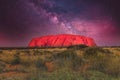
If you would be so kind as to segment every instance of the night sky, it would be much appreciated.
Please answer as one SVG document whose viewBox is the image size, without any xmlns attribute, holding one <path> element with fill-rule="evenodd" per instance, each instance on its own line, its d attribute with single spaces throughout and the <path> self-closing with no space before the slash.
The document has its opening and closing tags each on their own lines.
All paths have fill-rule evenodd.
<svg viewBox="0 0 120 80">
<path fill-rule="evenodd" d="M 60 34 L 74 34 L 86 36 L 91 37 L 94 39 L 98 46 L 120 46 L 120 0 L 0 0 L 0 47 L 23 47 L 28 46 L 29 41 L 33 38 L 45 35 Z"/>
</svg>

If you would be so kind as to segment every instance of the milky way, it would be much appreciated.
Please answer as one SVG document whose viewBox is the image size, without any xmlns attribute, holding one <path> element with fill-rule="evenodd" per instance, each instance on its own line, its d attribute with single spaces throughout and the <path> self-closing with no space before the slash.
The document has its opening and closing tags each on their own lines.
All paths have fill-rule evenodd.
<svg viewBox="0 0 120 80">
<path fill-rule="evenodd" d="M 119 12 L 120 14 L 119 4 L 119 0 L 113 1 L 115 0 L 99 0 L 101 1 L 95 0 L 11 0 L 1 0 L 0 3 L 0 46 L 3 47 L 25 46 L 26 46 L 33 37 L 37 37 L 45 35 L 58 34 L 76 34 L 91 37 L 95 40 L 98 46 L 119 46 L 120 44 L 120 36 L 119 38 L 120 30 L 120 25 L 119 23 L 120 19 Z"/>
</svg>

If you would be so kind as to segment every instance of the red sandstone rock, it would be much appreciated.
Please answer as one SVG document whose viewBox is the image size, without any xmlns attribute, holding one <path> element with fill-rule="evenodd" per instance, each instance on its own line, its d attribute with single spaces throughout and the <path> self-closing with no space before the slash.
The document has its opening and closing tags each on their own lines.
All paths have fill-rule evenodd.
<svg viewBox="0 0 120 80">
<path fill-rule="evenodd" d="M 47 46 L 54 47 L 58 47 L 67 46 L 76 45 L 83 44 L 89 46 L 96 46 L 96 45 L 93 39 L 88 37 L 77 35 L 65 34 L 62 34 L 58 35 L 54 35 L 48 36 L 44 36 L 37 38 L 33 38 L 29 44 L 29 47 L 49 47 Z"/>
</svg>

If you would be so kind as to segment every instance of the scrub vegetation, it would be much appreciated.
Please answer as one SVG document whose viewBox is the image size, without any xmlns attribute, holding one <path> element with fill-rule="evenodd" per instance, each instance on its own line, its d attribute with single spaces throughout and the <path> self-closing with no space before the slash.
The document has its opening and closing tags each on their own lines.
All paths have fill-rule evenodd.
<svg viewBox="0 0 120 80">
<path fill-rule="evenodd" d="M 83 45 L 76 45 L 74 46 L 67 47 L 61 48 L 38 48 L 28 49 L 30 48 L 14 49 L 0 49 L 0 80 L 120 80 L 120 47 L 90 47 Z"/>
</svg>

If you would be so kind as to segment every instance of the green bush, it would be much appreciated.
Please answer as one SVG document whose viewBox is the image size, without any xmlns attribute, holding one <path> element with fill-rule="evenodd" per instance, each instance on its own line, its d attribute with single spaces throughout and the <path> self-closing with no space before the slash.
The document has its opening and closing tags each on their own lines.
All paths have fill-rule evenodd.
<svg viewBox="0 0 120 80">
<path fill-rule="evenodd" d="M 109 58 L 109 62 L 108 62 L 106 67 L 105 68 L 104 72 L 115 77 L 119 77 L 120 75 L 120 56 L 112 56 L 110 57 Z"/>
<path fill-rule="evenodd" d="M 89 47 L 83 44 L 79 44 L 81 45 L 73 45 L 66 48 L 70 49 L 74 49 L 77 50 L 82 49 L 87 47 Z"/>
<path fill-rule="evenodd" d="M 103 49 L 99 47 L 89 47 L 85 49 L 84 53 L 84 57 L 88 57 L 86 58 L 91 57 L 99 57 L 99 55 L 110 54 L 112 53 L 108 50 Z"/>
<path fill-rule="evenodd" d="M 85 53 L 83 54 L 85 59 L 87 59 L 91 65 L 91 69 L 93 70 L 97 70 L 103 72 L 112 76 L 116 76 L 114 77 L 118 76 L 116 77 L 120 76 L 120 56 L 115 56 L 113 53 L 112 55 L 110 51 L 105 49 L 104 51 L 104 49 L 95 47 L 96 48 L 92 47 L 87 48 L 85 49 Z"/>
<path fill-rule="evenodd" d="M 35 62 L 35 66 L 38 68 L 42 69 L 45 68 L 45 64 L 44 66 L 45 60 L 43 60 L 43 59 L 39 57 Z"/>
<path fill-rule="evenodd" d="M 78 56 L 76 52 L 73 50 L 67 50 L 65 51 L 61 52 L 63 53 L 58 53 L 54 55 L 54 58 L 56 62 L 57 60 L 59 64 L 62 64 L 59 66 L 63 65 L 70 68 L 74 70 L 78 70 L 79 67 L 85 63 L 85 59 L 84 61 L 83 57 Z M 58 61 L 58 60 L 59 60 L 60 61 Z"/>
<path fill-rule="evenodd" d="M 72 64 L 72 68 L 75 70 L 78 70 L 80 67 L 81 66 L 85 63 L 87 62 L 81 57 L 77 56 L 72 60 L 71 59 Z"/>
<path fill-rule="evenodd" d="M 19 54 L 21 53 L 18 53 L 14 54 L 14 55 L 13 59 L 11 63 L 13 65 L 20 64 L 20 60 L 21 61 Z"/>
<path fill-rule="evenodd" d="M 89 64 L 91 64 L 91 69 L 95 70 L 104 71 L 106 66 L 107 66 L 107 64 L 109 60 L 108 56 L 111 56 L 107 54 L 105 54 L 105 52 L 102 48 L 96 47 L 88 47 L 90 48 L 86 48 L 84 53 L 83 56 L 85 59 L 89 61 Z"/>
<path fill-rule="evenodd" d="M 71 59 L 71 60 L 75 58 L 76 56 L 76 55 L 75 51 L 71 50 L 67 50 L 60 53 L 56 53 L 58 54 L 53 55 L 55 59 L 59 58 L 66 59 Z"/>
<path fill-rule="evenodd" d="M 1 64 L 0 62 L 0 73 L 2 73 L 5 66 L 5 64 Z"/>
</svg>

